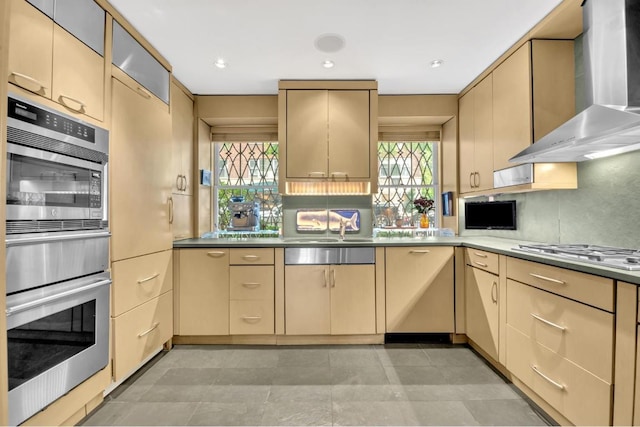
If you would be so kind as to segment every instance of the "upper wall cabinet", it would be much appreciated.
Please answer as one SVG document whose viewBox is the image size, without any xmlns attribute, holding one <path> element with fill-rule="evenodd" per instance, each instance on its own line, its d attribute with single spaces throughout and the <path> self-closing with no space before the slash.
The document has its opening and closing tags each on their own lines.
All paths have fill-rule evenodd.
<svg viewBox="0 0 640 427">
<path fill-rule="evenodd" d="M 514 192 L 577 187 L 576 163 L 535 164 L 515 166 L 509 159 L 573 116 L 575 111 L 574 57 L 572 40 L 532 40 L 524 44 L 475 86 L 459 99 L 459 168 L 460 192 L 464 194 L 479 195 L 494 193 L 498 188 L 500 192 Z"/>
<path fill-rule="evenodd" d="M 492 126 L 493 116 L 492 93 L 493 88 L 492 77 L 490 74 L 459 100 L 459 171 L 460 193 L 467 193 L 475 191 L 487 190 L 493 188 L 493 130 Z"/>
<path fill-rule="evenodd" d="M 92 24 L 91 30 L 75 24 L 73 17 L 69 12 L 68 1 L 58 0 L 60 4 L 54 10 L 54 16 L 58 16 L 64 28 L 56 24 L 46 15 L 24 0 L 11 0 L 11 4 L 8 81 L 13 84 L 59 103 L 70 113 L 84 114 L 103 121 L 104 109 L 104 38 L 105 12 L 93 2 L 83 2 L 81 7 L 74 13 L 83 13 Z"/>
<path fill-rule="evenodd" d="M 281 162 L 282 168 L 280 178 L 282 184 L 291 181 L 352 182 L 351 181 L 372 183 L 376 173 L 377 117 L 377 84 L 373 82 L 341 82 L 301 82 L 281 82 L 279 96 L 279 137 Z M 286 186 L 281 186 L 286 194 Z"/>
<path fill-rule="evenodd" d="M 113 20 L 113 56 L 112 63 L 122 70 L 156 96 L 168 105 L 169 103 L 170 81 L 170 72 L 159 62 L 118 23 Z"/>
<path fill-rule="evenodd" d="M 515 166 L 507 160 L 574 116 L 575 112 L 575 100 L 574 43 L 570 40 L 532 40 L 522 46 L 493 71 L 493 139 L 494 143 L 493 158 L 493 169 L 498 170 Z"/>
</svg>

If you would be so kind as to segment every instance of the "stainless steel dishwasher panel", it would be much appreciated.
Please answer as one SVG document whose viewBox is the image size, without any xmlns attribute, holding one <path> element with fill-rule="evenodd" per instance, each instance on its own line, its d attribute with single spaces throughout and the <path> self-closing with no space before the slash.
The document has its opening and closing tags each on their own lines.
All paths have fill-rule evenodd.
<svg viewBox="0 0 640 427">
<path fill-rule="evenodd" d="M 343 264 L 375 264 L 375 249 L 372 247 L 296 247 L 294 248 L 285 248 L 285 265 L 320 265 Z"/>
</svg>

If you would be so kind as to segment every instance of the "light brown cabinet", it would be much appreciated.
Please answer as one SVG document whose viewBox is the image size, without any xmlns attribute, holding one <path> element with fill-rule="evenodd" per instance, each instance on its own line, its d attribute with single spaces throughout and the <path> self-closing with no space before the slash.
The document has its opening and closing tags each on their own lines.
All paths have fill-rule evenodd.
<svg viewBox="0 0 640 427">
<path fill-rule="evenodd" d="M 499 341 L 499 281 L 498 276 L 484 270 L 467 265 L 465 271 L 466 334 L 472 341 L 494 359 L 498 361 Z"/>
<path fill-rule="evenodd" d="M 376 330 L 375 287 L 375 265 L 290 265 L 285 267 L 285 329 L 287 335 L 343 335 L 374 334 Z"/>
<path fill-rule="evenodd" d="M 25 0 L 11 0 L 8 81 L 13 84 L 56 102 L 65 107 L 68 113 L 86 115 L 101 121 L 104 119 L 104 87 L 105 83 L 104 58 L 69 33 Z"/>
<path fill-rule="evenodd" d="M 613 298 L 614 294 L 613 280 L 514 258 L 507 258 L 507 302 L 506 367 L 516 377 L 563 416 L 576 425 L 611 425 L 612 419 L 613 367 L 615 322 Z"/>
<path fill-rule="evenodd" d="M 287 154 L 286 173 L 288 178 L 370 178 L 369 107 L 369 91 L 363 90 L 340 91 L 326 90 L 288 90 L 286 94 L 287 100 Z"/>
<path fill-rule="evenodd" d="M 508 160 L 575 115 L 575 101 L 574 42 L 570 40 L 532 40 L 523 45 L 493 71 L 493 139 L 494 143 L 493 158 L 494 171 L 513 166 Z"/>
<path fill-rule="evenodd" d="M 193 195 L 193 163 L 194 141 L 194 124 L 193 101 L 190 96 L 183 91 L 173 80 L 170 87 L 171 101 L 172 143 L 173 151 L 173 163 L 174 177 L 172 191 L 175 194 L 180 194 Z"/>
<path fill-rule="evenodd" d="M 386 269 L 386 332 L 426 332 L 449 333 L 454 332 L 454 270 L 453 247 L 446 247 L 426 246 L 422 247 L 390 247 L 385 249 Z"/>
<path fill-rule="evenodd" d="M 210 248 L 212 249 L 182 249 L 177 251 L 178 284 L 177 289 L 178 293 L 176 311 L 177 320 L 176 325 L 176 335 L 229 335 L 229 249 Z"/>
<path fill-rule="evenodd" d="M 112 261 L 129 258 L 172 248 L 172 237 L 171 222 L 173 218 L 173 203 L 171 197 L 171 169 L 167 167 L 171 162 L 171 121 L 167 105 L 146 91 L 116 67 L 111 67 L 116 78 L 112 78 L 112 120 L 110 144 L 110 226 L 113 234 L 111 242 Z"/>
<path fill-rule="evenodd" d="M 493 116 L 493 81 L 491 73 L 462 97 L 459 101 L 459 174 L 460 193 L 465 193 L 493 189 Z"/>
</svg>

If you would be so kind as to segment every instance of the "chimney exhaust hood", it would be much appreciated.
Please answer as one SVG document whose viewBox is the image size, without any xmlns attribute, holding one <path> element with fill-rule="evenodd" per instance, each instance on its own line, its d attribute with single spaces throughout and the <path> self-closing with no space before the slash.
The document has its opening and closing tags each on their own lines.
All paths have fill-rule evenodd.
<svg viewBox="0 0 640 427">
<path fill-rule="evenodd" d="M 518 163 L 577 162 L 640 149 L 640 0 L 585 0 L 582 5 L 583 11 L 583 32 L 586 100 L 587 108 L 565 123 L 513 157 L 508 161 Z"/>
</svg>

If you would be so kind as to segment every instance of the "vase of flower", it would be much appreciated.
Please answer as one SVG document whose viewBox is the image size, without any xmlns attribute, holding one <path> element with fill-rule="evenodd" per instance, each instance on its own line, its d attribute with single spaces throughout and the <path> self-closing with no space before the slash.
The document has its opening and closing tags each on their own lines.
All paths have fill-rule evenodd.
<svg viewBox="0 0 640 427">
<path fill-rule="evenodd" d="M 434 201 L 421 196 L 414 200 L 414 207 L 420 214 L 420 228 L 429 228 L 430 222 L 429 213 L 433 212 Z M 435 217 L 433 215 L 430 221 L 434 221 Z"/>
<path fill-rule="evenodd" d="M 426 213 L 422 213 L 420 217 L 420 228 L 428 228 L 429 226 L 429 221 L 428 217 Z"/>
</svg>

